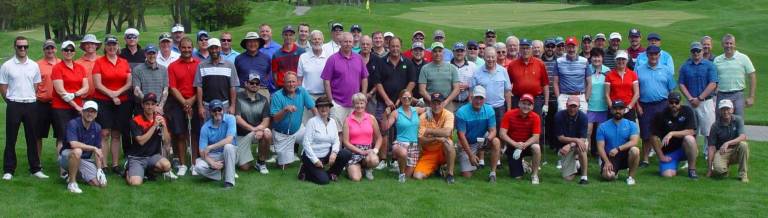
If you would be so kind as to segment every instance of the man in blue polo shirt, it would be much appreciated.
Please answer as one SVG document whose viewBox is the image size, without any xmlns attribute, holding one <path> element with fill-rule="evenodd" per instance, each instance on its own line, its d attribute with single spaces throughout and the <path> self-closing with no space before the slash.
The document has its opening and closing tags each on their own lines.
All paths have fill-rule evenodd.
<svg viewBox="0 0 768 218">
<path fill-rule="evenodd" d="M 458 142 L 462 151 L 459 155 L 462 176 L 469 178 L 476 169 L 479 164 L 479 159 L 477 155 L 478 150 L 487 149 L 491 150 L 491 163 L 495 163 L 499 161 L 501 143 L 500 139 L 496 137 L 497 133 L 495 114 L 493 109 L 490 105 L 485 104 L 486 90 L 483 86 L 475 86 L 472 93 L 472 99 L 470 104 L 465 104 L 458 109 L 455 115 L 455 120 L 458 138 Z M 489 182 L 496 183 L 496 164 L 491 164 L 491 171 L 489 175 Z"/>
<path fill-rule="evenodd" d="M 82 193 L 82 190 L 78 187 L 77 182 L 78 177 L 90 185 L 98 187 L 105 187 L 107 182 L 104 174 L 102 170 L 103 165 L 102 161 L 103 154 L 101 150 L 101 134 L 100 136 L 101 126 L 95 120 L 98 113 L 98 105 L 93 101 L 88 101 L 83 104 L 82 116 L 71 120 L 67 124 L 67 132 L 61 149 L 59 153 L 59 166 L 67 172 L 64 175 L 68 183 L 67 187 L 70 192 L 75 193 Z"/>
<path fill-rule="evenodd" d="M 633 185 L 636 183 L 634 179 L 638 165 L 640 151 L 636 146 L 639 140 L 638 129 L 635 123 L 623 118 L 623 116 L 626 106 L 622 100 L 616 100 L 612 102 L 611 114 L 612 112 L 612 119 L 604 122 L 599 126 L 596 135 L 598 154 L 601 160 L 601 176 L 606 180 L 614 180 L 618 178 L 618 171 L 622 169 L 629 169 L 629 175 L 626 181 L 628 185 Z"/>
<path fill-rule="evenodd" d="M 580 100 L 578 96 L 570 96 L 566 102 L 567 110 L 562 110 L 557 112 L 554 119 L 557 124 L 555 136 L 556 134 L 558 141 L 555 145 L 559 155 L 562 159 L 561 176 L 566 180 L 571 182 L 580 168 L 581 174 L 579 184 L 588 184 L 587 169 L 588 168 L 587 153 L 589 146 L 586 141 L 588 137 L 587 132 L 588 123 L 586 113 L 579 110 Z"/>
<path fill-rule="evenodd" d="M 284 87 L 276 92 L 271 96 L 270 115 L 272 119 L 273 146 L 277 155 L 277 162 L 284 170 L 286 165 L 295 161 L 294 148 L 294 144 L 299 140 L 303 138 L 303 130 L 302 125 L 303 115 L 305 108 L 312 111 L 313 114 L 317 114 L 313 99 L 305 89 L 298 86 L 298 76 L 294 73 L 287 73 L 284 78 Z"/>
<path fill-rule="evenodd" d="M 196 161 L 195 170 L 201 175 L 217 181 L 224 179 L 224 188 L 228 189 L 234 187 L 235 183 L 236 147 L 235 149 L 236 139 L 236 119 L 233 115 L 224 113 L 224 105 L 222 101 L 218 99 L 214 99 L 209 104 L 209 108 L 212 118 L 205 122 L 201 128 L 199 146 L 201 156 Z"/>
<path fill-rule="evenodd" d="M 485 65 L 476 69 L 470 83 L 470 87 L 474 87 L 479 86 L 483 87 L 486 92 L 484 98 L 485 103 L 486 103 L 492 107 L 495 113 L 496 128 L 497 128 L 504 113 L 511 108 L 512 85 L 509 78 L 507 71 L 504 67 L 495 62 L 497 56 L 495 48 L 489 47 L 484 50 L 484 59 L 488 60 Z"/>
<path fill-rule="evenodd" d="M 699 42 L 692 42 L 690 50 L 691 54 L 689 59 L 684 63 L 679 70 L 679 75 L 678 79 L 680 92 L 688 99 L 689 105 L 694 109 L 697 120 L 697 134 L 704 136 L 704 142 L 702 150 L 706 156 L 707 137 L 709 136 L 710 128 L 715 121 L 715 103 L 713 98 L 715 94 L 718 83 L 718 77 L 715 65 L 710 61 L 704 58 L 703 53 L 703 45 Z"/>
<path fill-rule="evenodd" d="M 648 157 L 652 147 L 650 141 L 652 121 L 656 114 L 667 108 L 667 97 L 672 90 L 676 87 L 676 82 L 673 77 L 674 74 L 673 69 L 660 63 L 661 49 L 655 45 L 651 45 L 647 47 L 645 54 L 649 57 L 647 61 L 644 65 L 639 65 L 634 69 L 637 73 L 640 89 L 639 104 L 638 108 L 641 139 L 643 139 L 643 150 L 641 167 L 645 167 L 649 166 Z"/>
<path fill-rule="evenodd" d="M 666 51 L 660 50 L 660 56 L 659 61 L 660 65 L 664 65 L 671 69 L 675 69 L 673 59 L 671 55 Z M 641 66 L 646 65 L 649 60 L 648 52 L 646 47 L 646 52 L 643 52 L 637 55 L 636 62 L 635 61 L 634 70 Z M 650 33 L 647 37 L 648 43 L 648 47 L 652 46 L 661 47 L 661 36 L 656 33 Z"/>
<path fill-rule="evenodd" d="M 557 73 L 554 77 L 554 92 L 557 97 L 558 106 L 558 110 L 565 110 L 566 106 L 565 103 L 570 96 L 577 96 L 580 100 L 580 110 L 586 114 L 588 107 L 584 93 L 586 89 L 589 73 L 587 70 L 588 63 L 587 59 L 578 55 L 577 52 L 578 43 L 576 38 L 571 36 L 566 39 L 566 55 L 557 59 Z"/>
</svg>

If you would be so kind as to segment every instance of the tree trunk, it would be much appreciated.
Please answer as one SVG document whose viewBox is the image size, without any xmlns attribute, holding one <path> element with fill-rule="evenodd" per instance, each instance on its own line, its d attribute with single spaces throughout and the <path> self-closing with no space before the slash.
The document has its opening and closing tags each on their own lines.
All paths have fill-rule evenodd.
<svg viewBox="0 0 768 218">
<path fill-rule="evenodd" d="M 137 29 L 139 29 L 142 31 L 146 32 L 147 30 L 145 19 L 144 15 L 145 9 L 143 2 L 143 0 L 138 0 L 137 5 Z"/>
<path fill-rule="evenodd" d="M 81 36 L 84 35 L 85 35 L 87 29 L 88 19 L 90 15 L 90 8 L 83 11 L 82 19 L 80 25 L 80 32 L 77 34 Z"/>
<path fill-rule="evenodd" d="M 47 23 L 44 23 L 44 29 L 45 39 L 51 39 L 50 27 L 49 23 L 45 22 Z"/>
</svg>

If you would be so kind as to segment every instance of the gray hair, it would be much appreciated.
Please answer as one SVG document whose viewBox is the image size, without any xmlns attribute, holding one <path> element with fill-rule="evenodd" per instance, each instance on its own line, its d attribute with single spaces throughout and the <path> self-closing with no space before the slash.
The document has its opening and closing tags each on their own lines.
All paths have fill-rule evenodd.
<svg viewBox="0 0 768 218">
<path fill-rule="evenodd" d="M 367 96 L 363 93 L 359 92 L 359 93 L 354 94 L 352 97 L 353 102 L 356 102 L 360 101 L 367 102 Z"/>
<path fill-rule="evenodd" d="M 533 40 L 532 43 L 532 45 L 536 46 L 537 45 L 543 46 L 543 41 L 539 40 Z"/>
<path fill-rule="evenodd" d="M 502 49 L 506 50 L 506 44 L 501 42 L 497 42 L 494 46 L 497 50 Z"/>
<path fill-rule="evenodd" d="M 512 35 L 512 36 L 507 37 L 505 42 L 508 43 L 510 43 L 510 41 L 514 41 L 517 44 L 519 44 L 519 40 L 516 36 Z"/>
<path fill-rule="evenodd" d="M 323 37 L 323 32 L 319 30 L 313 30 L 310 32 L 310 36 L 315 37 L 313 36 L 320 35 L 318 36 Z"/>
<path fill-rule="evenodd" d="M 707 40 L 710 40 L 711 42 L 712 38 L 710 36 L 706 35 L 704 36 L 700 39 L 700 43 L 702 43 Z"/>
<path fill-rule="evenodd" d="M 722 39 L 723 42 L 727 40 L 734 40 L 735 42 L 735 36 L 729 33 L 728 33 L 724 35 Z"/>
</svg>

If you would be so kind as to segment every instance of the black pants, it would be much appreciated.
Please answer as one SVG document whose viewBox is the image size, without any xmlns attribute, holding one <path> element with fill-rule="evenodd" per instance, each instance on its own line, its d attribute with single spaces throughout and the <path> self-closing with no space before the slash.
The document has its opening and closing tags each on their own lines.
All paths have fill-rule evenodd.
<svg viewBox="0 0 768 218">
<path fill-rule="evenodd" d="M 27 157 L 29 164 L 29 172 L 34 173 L 41 170 L 39 158 L 36 143 L 36 137 L 34 128 L 36 123 L 34 111 L 35 111 L 36 107 L 35 103 L 20 103 L 8 101 L 6 112 L 6 146 L 4 152 L 4 172 L 7 173 L 14 174 L 15 172 L 17 162 L 16 158 L 15 147 L 20 126 L 23 122 L 27 149 Z"/>
<path fill-rule="evenodd" d="M 330 167 L 328 171 L 326 171 L 322 168 L 316 167 L 308 157 L 304 154 L 302 154 L 301 159 L 303 166 L 303 172 L 306 176 L 305 178 L 310 181 L 316 184 L 323 185 L 328 184 L 330 181 L 329 174 L 339 175 L 350 159 L 353 153 L 345 149 L 341 149 L 337 155 L 334 165 Z M 320 161 L 324 164 L 328 164 L 330 152 L 326 157 L 320 158 Z"/>
<path fill-rule="evenodd" d="M 558 105 L 557 98 L 554 98 L 554 102 L 552 99 L 548 104 L 548 112 L 544 118 L 544 122 L 542 122 L 544 125 L 544 142 L 548 145 L 550 149 L 555 149 L 559 143 L 555 130 L 555 115 L 558 110 Z"/>
</svg>

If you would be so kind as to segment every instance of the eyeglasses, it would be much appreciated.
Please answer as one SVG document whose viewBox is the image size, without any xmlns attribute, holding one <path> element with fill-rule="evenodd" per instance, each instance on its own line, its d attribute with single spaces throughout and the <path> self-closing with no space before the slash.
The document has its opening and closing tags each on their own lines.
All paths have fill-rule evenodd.
<svg viewBox="0 0 768 218">
<path fill-rule="evenodd" d="M 566 45 L 562 44 L 558 44 L 557 47 L 563 47 Z"/>
<path fill-rule="evenodd" d="M 471 50 L 479 50 L 479 48 L 477 47 L 469 47 L 466 49 Z"/>
<path fill-rule="evenodd" d="M 668 102 L 670 103 L 668 104 L 673 105 L 679 105 L 680 103 L 680 101 L 675 101 L 673 100 Z"/>
<path fill-rule="evenodd" d="M 231 39 L 221 39 L 221 42 L 230 42 L 233 40 Z"/>
<path fill-rule="evenodd" d="M 406 100 L 410 100 L 413 98 L 409 96 L 404 96 L 406 97 L 401 97 L 401 99 Z"/>
<path fill-rule="evenodd" d="M 67 53 L 71 52 L 75 52 L 75 49 L 63 49 L 62 52 L 67 52 Z"/>
<path fill-rule="evenodd" d="M 426 38 L 422 37 L 415 37 L 412 39 L 419 40 L 423 40 Z"/>
<path fill-rule="evenodd" d="M 27 50 L 29 47 L 29 45 L 18 45 L 15 47 L 19 50 Z"/>
<path fill-rule="evenodd" d="M 497 51 L 498 54 L 504 54 L 507 52 L 505 51 Z"/>
<path fill-rule="evenodd" d="M 216 108 L 211 111 L 217 113 L 224 111 L 223 110 L 222 108 L 221 108 Z"/>
</svg>

